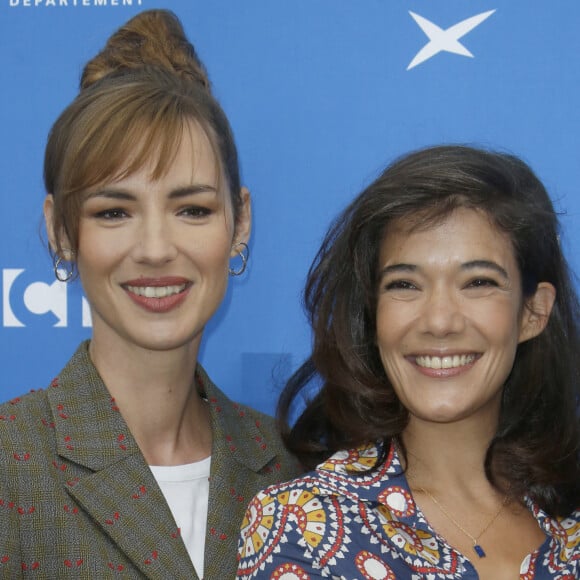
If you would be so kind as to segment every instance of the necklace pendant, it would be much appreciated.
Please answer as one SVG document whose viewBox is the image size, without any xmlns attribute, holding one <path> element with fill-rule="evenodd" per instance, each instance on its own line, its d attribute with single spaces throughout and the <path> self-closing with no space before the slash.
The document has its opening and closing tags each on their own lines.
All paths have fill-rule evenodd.
<svg viewBox="0 0 580 580">
<path fill-rule="evenodd" d="M 479 557 L 480 558 L 486 557 L 485 551 L 483 549 L 480 545 L 476 543 L 473 547 L 474 550 Z"/>
</svg>

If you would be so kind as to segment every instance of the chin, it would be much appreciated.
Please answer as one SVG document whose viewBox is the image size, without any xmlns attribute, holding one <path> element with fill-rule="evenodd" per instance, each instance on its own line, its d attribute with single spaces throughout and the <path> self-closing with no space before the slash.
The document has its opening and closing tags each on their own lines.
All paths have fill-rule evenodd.
<svg viewBox="0 0 580 580">
<path fill-rule="evenodd" d="M 461 410 L 455 408 L 445 407 L 446 408 L 426 409 L 418 410 L 415 412 L 411 412 L 411 414 L 421 421 L 444 424 L 451 423 L 462 420 L 466 417 L 466 413 Z"/>
</svg>

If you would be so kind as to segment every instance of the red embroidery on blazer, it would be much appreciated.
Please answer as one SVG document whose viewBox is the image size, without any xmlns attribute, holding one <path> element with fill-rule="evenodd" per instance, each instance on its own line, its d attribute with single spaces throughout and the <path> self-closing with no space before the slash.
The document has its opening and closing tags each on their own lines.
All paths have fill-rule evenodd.
<svg viewBox="0 0 580 580">
<path fill-rule="evenodd" d="M 0 558 L 0 564 L 4 564 L 8 562 L 10 559 L 11 558 L 7 555 L 5 555 Z"/>
<path fill-rule="evenodd" d="M 211 528 L 210 530 L 210 534 L 215 536 L 217 534 L 217 530 L 215 528 Z M 226 534 L 222 533 L 219 536 L 220 541 L 221 540 L 225 540 L 227 538 Z"/>
<path fill-rule="evenodd" d="M 105 523 L 109 525 L 113 525 L 115 522 L 115 521 L 119 520 L 119 512 L 115 512 L 112 517 L 113 518 L 105 520 Z"/>
<path fill-rule="evenodd" d="M 43 418 L 41 421 L 43 425 L 49 428 L 55 428 L 55 423 L 52 421 L 49 422 L 47 419 Z"/>
<path fill-rule="evenodd" d="M 232 436 L 230 435 L 226 435 L 225 440 L 231 443 L 233 440 Z M 232 444 L 230 444 L 229 447 L 230 451 L 236 451 L 236 446 Z"/>
<path fill-rule="evenodd" d="M 179 527 L 178 527 L 175 532 L 171 533 L 171 537 L 174 539 L 176 539 L 181 536 L 181 531 Z"/>
<path fill-rule="evenodd" d="M 15 398 L 9 401 L 9 404 L 14 405 L 18 404 L 21 400 L 20 396 Z"/>
<path fill-rule="evenodd" d="M 67 481 L 67 485 L 70 487 L 74 487 L 79 481 L 79 477 L 76 477 L 71 480 Z"/>
<path fill-rule="evenodd" d="M 59 378 L 57 377 L 51 381 L 50 386 L 54 388 L 59 386 Z"/>
<path fill-rule="evenodd" d="M 35 570 L 39 568 L 40 567 L 40 563 L 37 561 L 36 561 L 29 565 L 27 563 L 23 562 L 21 563 L 21 567 L 23 571 L 31 570 Z"/>
<path fill-rule="evenodd" d="M 116 404 L 115 398 L 111 398 L 110 401 L 111 405 L 111 409 L 118 412 L 119 411 L 119 407 Z"/>
<path fill-rule="evenodd" d="M 68 416 L 64 410 L 64 405 L 62 404 L 58 404 L 57 407 L 59 417 L 60 417 L 63 419 L 68 419 Z"/>
<path fill-rule="evenodd" d="M 146 558 L 144 561 L 145 564 L 148 565 L 152 564 L 153 562 L 154 561 L 158 559 L 158 553 L 155 549 L 151 554 L 151 558 Z"/>
<path fill-rule="evenodd" d="M 24 515 L 31 514 L 35 512 L 35 507 L 33 506 L 26 508 L 22 506 L 18 506 L 12 501 L 6 502 L 4 499 L 0 498 L 0 507 L 6 508 L 10 510 L 16 509 L 16 510 L 19 515 Z"/>
<path fill-rule="evenodd" d="M 133 494 L 132 497 L 134 499 L 139 499 L 145 496 L 147 492 L 146 488 L 143 484 L 141 487 L 140 485 L 138 492 Z"/>
<path fill-rule="evenodd" d="M 78 567 L 82 566 L 83 562 L 83 559 L 78 559 L 75 561 L 71 561 L 70 559 L 66 559 L 65 561 L 64 559 L 64 565 L 69 568 Z"/>
<path fill-rule="evenodd" d="M 35 508 L 36 507 L 32 506 L 27 509 L 24 508 L 20 506 L 16 509 L 20 516 L 21 515 L 31 514 L 35 512 Z"/>
<path fill-rule="evenodd" d="M 217 406 L 218 401 L 217 398 L 213 397 L 212 396 L 209 400 L 209 402 L 213 404 L 216 412 L 221 412 L 222 410 L 222 409 L 218 404 Z"/>
<path fill-rule="evenodd" d="M 122 571 L 125 569 L 124 565 L 120 564 L 116 565 L 111 562 L 110 562 L 107 564 L 110 569 L 114 571 Z"/>
<path fill-rule="evenodd" d="M 5 421 L 13 421 L 16 419 L 16 415 L 13 414 L 8 416 L 4 415 L 0 415 L 0 420 Z"/>
<path fill-rule="evenodd" d="M 117 440 L 119 443 L 119 448 L 125 451 L 127 450 L 127 446 L 122 442 L 125 440 L 125 436 L 124 434 L 120 434 L 117 436 Z"/>
<path fill-rule="evenodd" d="M 256 427 L 260 428 L 259 427 L 261 426 L 261 422 L 258 420 L 256 420 L 255 423 Z"/>
<path fill-rule="evenodd" d="M 264 443 L 261 442 L 263 441 L 262 437 L 258 436 L 257 436 L 254 438 L 256 442 L 261 443 L 262 443 L 260 446 L 262 450 L 265 450 L 267 447 L 268 446 Z"/>
<path fill-rule="evenodd" d="M 68 435 L 64 437 L 64 442 L 66 443 L 65 447 L 69 450 L 74 450 L 74 447 L 71 443 L 72 438 Z"/>
<path fill-rule="evenodd" d="M 64 505 L 63 510 L 64 508 L 64 511 L 70 514 L 74 515 L 78 514 L 79 511 L 77 507 L 76 506 L 71 508 L 67 505 Z"/>
<path fill-rule="evenodd" d="M 27 452 L 23 454 L 20 454 L 14 453 L 13 456 L 15 460 L 20 461 L 27 461 L 29 460 L 31 455 L 29 454 L 31 453 Z"/>
<path fill-rule="evenodd" d="M 232 498 L 237 499 L 238 502 L 243 502 L 244 500 L 243 496 L 237 493 L 238 492 L 234 489 L 236 488 L 231 488 L 230 491 Z"/>
<path fill-rule="evenodd" d="M 52 463 L 52 464 L 56 469 L 64 472 L 67 468 L 67 465 L 63 463 L 64 464 L 58 464 L 54 459 Z"/>
</svg>

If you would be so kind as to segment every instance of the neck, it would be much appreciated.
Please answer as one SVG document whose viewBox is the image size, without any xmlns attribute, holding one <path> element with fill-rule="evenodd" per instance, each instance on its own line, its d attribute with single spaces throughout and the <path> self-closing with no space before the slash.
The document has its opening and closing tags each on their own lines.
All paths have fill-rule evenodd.
<svg viewBox="0 0 580 580">
<path fill-rule="evenodd" d="M 206 403 L 198 396 L 194 377 L 199 341 L 169 351 L 150 351 L 119 341 L 115 344 L 110 340 L 102 341 L 96 335 L 90 343 L 90 356 L 148 463 L 156 465 L 172 465 L 193 462 L 208 456 L 211 452 L 211 431 L 209 413 Z"/>
<path fill-rule="evenodd" d="M 412 487 L 422 487 L 431 489 L 444 488 L 448 486 L 472 488 L 474 487 L 489 486 L 484 467 L 485 458 L 488 447 L 495 432 L 495 424 L 467 421 L 450 424 L 442 424 L 422 421 L 413 417 L 401 437 L 407 452 L 407 477 Z"/>
</svg>

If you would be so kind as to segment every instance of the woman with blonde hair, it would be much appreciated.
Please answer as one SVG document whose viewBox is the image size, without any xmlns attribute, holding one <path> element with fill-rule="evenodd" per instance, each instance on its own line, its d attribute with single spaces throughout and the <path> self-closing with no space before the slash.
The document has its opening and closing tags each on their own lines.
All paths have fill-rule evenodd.
<svg viewBox="0 0 580 580">
<path fill-rule="evenodd" d="M 295 462 L 283 447 L 270 418 L 231 401 L 214 385 L 197 360 L 204 327 L 222 302 L 229 276 L 245 270 L 251 221 L 249 192 L 240 183 L 236 149 L 227 118 L 211 93 L 205 71 L 178 20 L 170 11 L 154 10 L 140 13 L 112 35 L 104 49 L 84 69 L 79 94 L 54 123 L 46 147 L 44 175 L 47 194 L 44 209 L 56 277 L 64 281 L 79 275 L 91 310 L 93 326 L 91 341 L 84 342 L 49 388 L 29 394 L 0 406 L 0 578 L 230 578 L 236 573 L 235 543 L 246 503 L 260 488 L 297 474 Z"/>
</svg>

